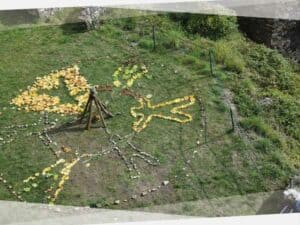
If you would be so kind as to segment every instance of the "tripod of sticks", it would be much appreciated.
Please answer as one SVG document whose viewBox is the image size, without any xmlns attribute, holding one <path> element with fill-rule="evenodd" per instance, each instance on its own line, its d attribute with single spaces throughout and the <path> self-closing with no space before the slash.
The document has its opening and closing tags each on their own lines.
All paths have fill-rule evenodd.
<svg viewBox="0 0 300 225">
<path fill-rule="evenodd" d="M 98 115 L 99 114 L 101 122 L 103 126 L 103 128 L 106 128 L 106 125 L 104 119 L 103 114 L 109 117 L 111 117 L 113 116 L 111 112 L 108 111 L 106 107 L 96 96 L 97 93 L 95 88 L 90 88 L 90 92 L 88 100 L 84 110 L 79 120 L 79 123 L 83 123 L 82 122 L 86 114 L 88 114 L 88 118 L 86 126 L 87 131 L 88 130 L 90 130 L 93 117 L 93 112 L 92 108 L 93 104 L 95 104 L 97 111 Z"/>
</svg>

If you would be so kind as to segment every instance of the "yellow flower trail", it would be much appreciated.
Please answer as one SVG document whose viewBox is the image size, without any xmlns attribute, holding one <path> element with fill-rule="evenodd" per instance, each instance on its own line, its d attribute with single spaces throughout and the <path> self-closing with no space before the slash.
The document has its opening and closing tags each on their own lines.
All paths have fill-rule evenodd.
<svg viewBox="0 0 300 225">
<path fill-rule="evenodd" d="M 23 180 L 23 184 L 28 184 L 37 180 L 43 177 L 50 179 L 52 178 L 54 183 L 51 186 L 46 192 L 50 193 L 47 197 L 49 201 L 49 204 L 54 204 L 58 197 L 61 192 L 64 188 L 65 183 L 69 180 L 73 167 L 82 159 L 88 157 L 92 157 L 95 155 L 91 154 L 83 154 L 74 158 L 69 162 L 62 158 L 58 160 L 53 164 L 43 169 L 41 173 L 38 172 L 31 176 Z M 53 170 L 59 166 L 60 164 L 64 164 L 62 168 L 59 172 L 59 174 L 56 174 Z M 57 185 L 55 184 L 57 179 L 59 179 L 59 181 Z M 56 189 L 53 187 L 56 186 Z"/>
<path fill-rule="evenodd" d="M 149 99 L 143 98 L 138 99 L 138 101 L 140 105 L 138 106 L 131 107 L 130 111 L 132 116 L 136 118 L 140 118 L 138 120 L 134 122 L 132 127 L 134 131 L 139 132 L 146 128 L 153 118 L 155 117 L 164 119 L 174 121 L 181 123 L 186 123 L 192 121 L 192 115 L 189 114 L 182 111 L 182 109 L 186 108 L 194 104 L 196 100 L 194 96 L 193 95 L 189 95 L 181 98 L 177 98 L 169 101 L 160 103 L 155 105 L 152 105 L 151 101 Z M 160 113 L 153 113 L 147 116 L 146 117 L 144 113 L 140 113 L 136 111 L 138 110 L 142 110 L 146 108 L 153 111 L 154 109 L 161 108 L 175 104 L 178 105 L 179 103 L 183 103 L 181 105 L 173 107 L 170 111 L 172 115 L 180 115 L 185 117 L 185 119 L 181 119 L 177 117 L 164 115 Z"/>
</svg>

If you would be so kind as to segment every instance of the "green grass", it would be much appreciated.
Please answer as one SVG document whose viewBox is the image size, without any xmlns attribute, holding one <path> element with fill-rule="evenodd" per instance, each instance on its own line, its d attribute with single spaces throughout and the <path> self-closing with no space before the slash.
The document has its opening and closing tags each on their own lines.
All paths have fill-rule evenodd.
<svg viewBox="0 0 300 225">
<path fill-rule="evenodd" d="M 191 200 L 258 192 L 283 188 L 294 170 L 300 165 L 298 153 L 299 140 L 292 130 L 295 124 L 287 124 L 291 116 L 297 123 L 297 105 L 291 107 L 289 113 L 282 108 L 264 109 L 256 103 L 261 94 L 280 92 L 280 100 L 287 104 L 296 104 L 297 92 L 285 94 L 289 96 L 284 98 L 281 91 L 287 87 L 278 86 L 264 89 L 258 80 L 260 57 L 253 56 L 256 50 L 247 49 L 256 45 L 248 42 L 237 35 L 221 43 L 198 37 L 189 37 L 177 28 L 175 24 L 164 17 L 166 29 L 160 29 L 157 35 L 158 48 L 153 52 L 149 26 L 143 27 L 145 32 L 141 35 L 139 25 L 128 27 L 123 22 L 111 20 L 103 24 L 100 29 L 88 32 L 71 32 L 71 28 L 66 26 L 38 27 L 27 29 L 14 29 L 0 33 L 0 56 L 1 60 L 0 75 L 0 126 L 5 127 L 11 124 L 34 123 L 40 118 L 38 113 L 27 113 L 14 109 L 9 103 L 20 91 L 34 82 L 35 78 L 74 64 L 78 64 L 82 73 L 92 85 L 112 84 L 112 73 L 121 65 L 130 60 L 136 63 L 144 63 L 149 71 L 149 77 L 138 80 L 131 89 L 143 95 L 152 94 L 152 101 L 156 103 L 192 94 L 201 98 L 206 110 L 208 144 L 204 144 L 203 116 L 200 112 L 200 107 L 197 103 L 185 111 L 193 114 L 193 121 L 184 125 L 160 119 L 154 119 L 145 130 L 135 136 L 133 141 L 138 147 L 160 159 L 161 163 L 158 167 L 152 168 L 139 161 L 138 165 L 141 171 L 140 180 L 130 180 L 125 166 L 116 154 L 111 154 L 93 162 L 88 170 L 82 163 L 76 166 L 57 203 L 71 205 L 100 205 L 104 207 L 126 208 Z M 17 190 L 23 190 L 23 179 L 47 166 L 55 161 L 53 154 L 46 148 L 36 136 L 25 137 L 30 132 L 42 130 L 43 125 L 19 131 L 16 142 L 0 147 L 0 171 Z M 126 135 L 132 132 L 133 118 L 130 114 L 130 107 L 137 105 L 136 100 L 114 93 L 99 93 L 99 96 L 112 112 L 120 114 L 106 121 L 108 128 L 114 133 Z M 52 135 L 59 145 L 68 145 L 81 152 L 95 152 L 99 147 L 108 148 L 108 141 L 103 130 L 97 129 L 89 132 L 60 132 Z M 234 99 L 242 119 L 242 125 L 256 140 L 248 142 L 229 131 L 231 127 L 229 110 L 222 98 L 224 88 L 230 89 L 234 94 Z M 124 199 L 160 184 L 164 180 L 170 180 L 170 185 L 158 192 L 117 206 L 105 205 L 118 199 Z M 22 194 L 27 201 L 46 202 L 43 191 L 39 185 L 36 191 Z M 293 73 L 292 65 L 284 60 L 285 66 L 279 68 L 267 57 L 265 64 L 276 71 L 286 71 Z M 216 54 L 215 76 L 210 75 L 208 51 L 213 49 Z M 13 199 L 5 189 L 0 188 L 0 199 Z M 59 124 L 71 118 L 51 114 L 50 119 L 59 119 Z M 65 101 L 70 101 L 63 88 L 57 94 Z M 271 154 L 267 154 L 278 139 L 280 143 Z M 131 46 L 132 41 L 138 41 L 138 46 Z M 264 54 L 270 50 L 265 50 L 256 54 Z M 225 47 L 228 41 L 231 51 Z M 172 37 L 166 38 L 164 31 Z M 143 21 L 146 16 L 138 19 Z M 292 85 L 288 82 L 284 85 Z M 131 154 L 129 150 L 125 154 Z"/>
</svg>

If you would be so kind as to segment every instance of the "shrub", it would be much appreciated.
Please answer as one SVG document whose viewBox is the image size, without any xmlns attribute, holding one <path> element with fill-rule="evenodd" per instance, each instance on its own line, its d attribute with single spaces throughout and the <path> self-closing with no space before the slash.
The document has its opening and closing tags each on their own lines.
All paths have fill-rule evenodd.
<svg viewBox="0 0 300 225">
<path fill-rule="evenodd" d="M 213 40 L 216 40 L 224 37 L 231 33 L 232 33 L 237 31 L 237 22 L 235 17 L 224 16 L 210 15 L 206 15 L 192 14 L 187 22 L 186 28 L 188 32 L 195 34 L 199 34 L 205 37 L 207 37 Z"/>
<path fill-rule="evenodd" d="M 261 108 L 253 99 L 248 93 L 240 89 L 238 94 L 234 96 L 234 101 L 238 106 L 239 112 L 240 112 L 242 116 L 249 116 L 256 115 L 260 113 L 262 109 Z"/>
<path fill-rule="evenodd" d="M 295 139 L 300 140 L 300 104 L 297 98 L 287 94 L 283 94 L 282 92 L 273 90 L 271 93 L 271 96 L 274 102 L 273 107 L 273 109 L 275 113 L 275 117 L 279 124 L 283 126 L 284 130 L 287 134 L 292 135 Z"/>
<path fill-rule="evenodd" d="M 185 65 L 192 65 L 197 63 L 197 58 L 189 55 L 187 55 L 183 58 L 182 59 L 182 63 Z"/>
<path fill-rule="evenodd" d="M 266 138 L 262 138 L 258 140 L 254 143 L 254 147 L 264 153 L 272 152 L 271 151 L 275 148 L 270 140 Z"/>
<path fill-rule="evenodd" d="M 100 27 L 99 32 L 100 33 L 104 35 L 108 35 L 107 36 L 112 38 L 119 37 L 122 35 L 122 32 L 116 28 L 116 27 L 109 23 L 105 23 L 104 25 Z"/>
<path fill-rule="evenodd" d="M 246 65 L 246 64 L 241 54 L 236 50 L 234 48 L 229 42 L 225 41 L 219 41 L 215 43 L 215 53 L 216 61 L 220 63 L 223 63 L 226 68 L 231 71 L 239 73 L 243 72 Z"/>
<path fill-rule="evenodd" d="M 270 139 L 274 144 L 279 145 L 281 144 L 281 140 L 280 137 L 276 131 L 262 120 L 260 117 L 253 116 L 245 119 L 241 121 L 241 124 L 243 128 L 255 131 L 257 134 Z"/>
<path fill-rule="evenodd" d="M 180 22 L 180 23 L 183 27 L 187 27 L 186 26 L 191 16 L 191 14 L 189 13 L 170 13 L 169 16 L 170 19 L 175 21 Z"/>
<path fill-rule="evenodd" d="M 169 30 L 164 33 L 164 37 L 162 41 L 162 44 L 165 48 L 170 49 L 175 49 L 179 48 L 181 43 L 182 37 L 182 33 L 179 31 L 173 30 Z"/>
<path fill-rule="evenodd" d="M 152 40 L 147 39 L 143 39 L 139 42 L 139 46 L 142 48 L 147 49 L 152 49 L 153 48 L 153 44 Z"/>
<path fill-rule="evenodd" d="M 227 57 L 224 62 L 225 67 L 229 70 L 235 72 L 239 73 L 243 72 L 245 67 L 245 63 L 241 57 L 233 57 L 231 58 Z"/>
<path fill-rule="evenodd" d="M 295 79 L 296 75 L 293 72 L 291 67 L 286 59 L 276 51 L 267 48 L 263 46 L 257 45 L 249 48 L 248 59 L 248 66 L 253 69 L 257 72 L 257 76 L 255 78 L 257 82 L 261 87 L 265 88 L 269 87 L 272 88 L 276 88 L 282 91 L 285 91 L 289 93 L 294 93 L 296 90 L 296 83 Z"/>
<path fill-rule="evenodd" d="M 122 28 L 122 29 L 130 31 L 135 29 L 137 25 L 137 21 L 135 17 L 130 17 L 123 19 Z"/>
<path fill-rule="evenodd" d="M 262 168 L 261 171 L 262 176 L 266 177 L 268 179 L 277 179 L 281 178 L 286 177 L 285 171 L 280 168 L 280 165 L 278 165 L 274 163 L 270 162 L 271 163 L 265 163 Z"/>
</svg>

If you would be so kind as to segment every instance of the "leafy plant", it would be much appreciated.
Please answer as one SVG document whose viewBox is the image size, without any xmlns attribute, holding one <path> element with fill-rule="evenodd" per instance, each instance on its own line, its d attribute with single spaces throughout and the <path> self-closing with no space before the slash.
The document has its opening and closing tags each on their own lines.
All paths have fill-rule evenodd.
<svg viewBox="0 0 300 225">
<path fill-rule="evenodd" d="M 226 41 L 219 41 L 215 43 L 215 55 L 217 62 L 222 63 L 223 63 L 226 68 L 231 71 L 239 73 L 243 72 L 246 66 L 246 64 L 244 60 L 242 55 L 232 46 L 230 42 Z"/>
<path fill-rule="evenodd" d="M 237 30 L 237 25 L 236 18 L 234 17 L 225 16 L 209 15 L 192 14 L 189 19 L 186 26 L 186 30 L 191 33 L 195 34 L 199 34 L 205 37 L 207 37 L 213 40 L 216 40 L 225 37 L 231 33 L 236 32 Z"/>
</svg>

